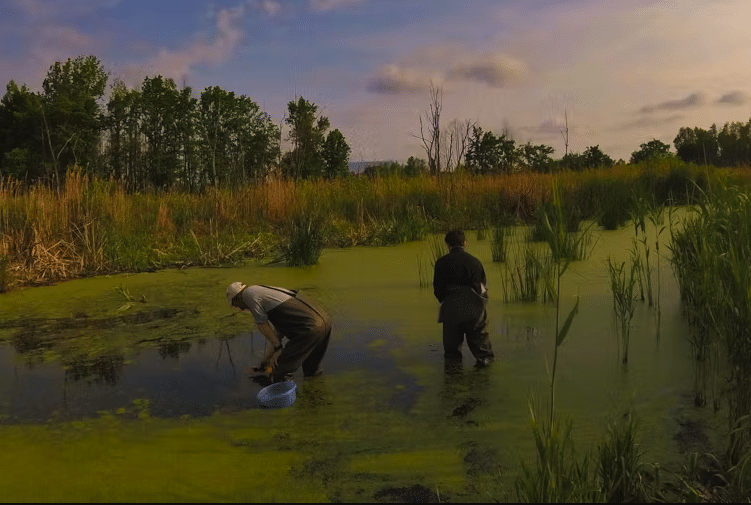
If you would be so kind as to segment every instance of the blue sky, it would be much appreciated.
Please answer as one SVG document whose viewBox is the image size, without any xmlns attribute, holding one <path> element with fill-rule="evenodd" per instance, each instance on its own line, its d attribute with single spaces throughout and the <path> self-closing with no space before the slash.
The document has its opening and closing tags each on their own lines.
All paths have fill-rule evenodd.
<svg viewBox="0 0 751 505">
<path fill-rule="evenodd" d="M 671 144 L 680 126 L 701 127 L 751 119 L 751 1 L 739 0 L 220 0 L 211 3 L 188 0 L 0 0 L 0 79 L 3 85 L 12 79 L 38 91 L 50 64 L 80 55 L 96 54 L 110 73 L 135 88 L 145 76 L 164 75 L 191 86 L 197 96 L 205 87 L 214 85 L 251 97 L 280 124 L 288 102 L 300 95 L 316 104 L 352 145 L 351 161 L 423 157 L 419 119 L 428 111 L 430 83 L 443 88 L 443 123 L 470 121 L 499 134 L 507 127 L 519 142 L 548 143 L 562 157 L 564 112 L 568 115 L 569 149 L 578 153 L 595 144 L 615 158 L 628 159 L 631 152 L 654 137 Z"/>
</svg>

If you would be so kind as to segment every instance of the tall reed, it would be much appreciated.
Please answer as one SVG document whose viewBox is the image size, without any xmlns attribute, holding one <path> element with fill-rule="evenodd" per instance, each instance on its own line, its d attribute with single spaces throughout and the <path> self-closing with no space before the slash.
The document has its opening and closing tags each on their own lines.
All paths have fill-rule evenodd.
<svg viewBox="0 0 751 505">
<path fill-rule="evenodd" d="M 492 260 L 494 262 L 505 262 L 507 257 L 507 252 L 506 237 L 508 234 L 507 227 L 497 223 L 492 230 L 491 242 L 490 244 Z"/>
<path fill-rule="evenodd" d="M 737 186 L 720 180 L 710 190 L 704 192 L 692 218 L 687 219 L 681 230 L 671 230 L 671 261 L 679 279 L 682 297 L 688 313 L 696 315 L 693 322 L 708 326 L 707 339 L 716 339 L 723 347 L 727 364 L 725 368 L 726 382 L 723 395 L 727 399 L 729 428 L 728 461 L 736 465 L 751 448 L 751 430 L 748 425 L 751 412 L 751 272 L 748 266 L 751 262 L 751 197 Z"/>
<path fill-rule="evenodd" d="M 539 423 L 531 406 L 531 423 L 537 454 L 537 463 L 533 470 L 522 464 L 523 474 L 516 482 L 516 490 L 520 501 L 529 502 L 547 502 L 590 501 L 594 493 L 589 478 L 589 461 L 587 455 L 580 463 L 574 455 L 573 442 L 570 436 L 571 423 L 565 423 L 561 426 L 555 416 L 555 383 L 559 349 L 567 336 L 574 318 L 578 312 L 579 304 L 578 298 L 564 323 L 560 325 L 560 311 L 561 305 L 560 294 L 561 280 L 572 260 L 565 253 L 566 230 L 562 214 L 562 206 L 560 188 L 554 181 L 552 210 L 554 219 L 548 219 L 547 213 L 543 214 L 543 235 L 549 247 L 552 264 L 552 268 L 544 269 L 542 264 L 537 260 L 538 266 L 543 273 L 544 284 L 549 298 L 555 304 L 556 312 L 553 364 L 550 376 L 550 397 L 548 422 Z"/>
<path fill-rule="evenodd" d="M 636 281 L 636 275 L 637 261 L 632 261 L 631 266 L 627 274 L 624 261 L 619 265 L 615 264 L 609 256 L 607 262 L 611 283 L 611 291 L 613 298 L 614 309 L 620 330 L 620 336 L 624 351 L 622 361 L 623 365 L 628 363 L 630 334 L 630 329 L 631 321 L 634 315 L 636 299 L 634 292 Z"/>
</svg>

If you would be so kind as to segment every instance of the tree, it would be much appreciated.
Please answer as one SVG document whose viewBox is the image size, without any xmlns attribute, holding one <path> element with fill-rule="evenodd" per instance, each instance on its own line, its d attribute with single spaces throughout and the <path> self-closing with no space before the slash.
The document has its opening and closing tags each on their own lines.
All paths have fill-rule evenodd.
<svg viewBox="0 0 751 505">
<path fill-rule="evenodd" d="M 141 140 L 141 94 L 138 90 L 130 89 L 119 79 L 112 84 L 103 124 L 108 136 L 109 141 L 105 150 L 108 168 L 101 175 L 114 178 L 125 183 L 127 190 L 132 191 L 142 188 L 143 174 L 143 148 Z"/>
<path fill-rule="evenodd" d="M 284 120 L 291 128 L 288 138 L 293 144 L 292 151 L 286 153 L 282 160 L 282 167 L 285 175 L 295 178 L 308 178 L 321 176 L 324 172 L 324 162 L 320 148 L 324 139 L 324 135 L 330 124 L 328 118 L 316 115 L 318 107 L 301 97 L 296 101 L 288 102 L 288 117 Z"/>
<path fill-rule="evenodd" d="M 723 166 L 739 166 L 751 164 L 751 118 L 748 123 L 736 122 L 726 123 L 718 134 L 717 139 L 720 151 L 720 161 Z"/>
<path fill-rule="evenodd" d="M 345 176 L 349 174 L 349 155 L 351 150 L 342 133 L 337 128 L 329 133 L 322 146 L 322 155 L 325 165 L 325 177 L 332 178 L 340 176 Z"/>
<path fill-rule="evenodd" d="M 7 85 L 5 94 L 0 102 L 0 176 L 12 176 L 16 178 L 27 178 L 35 180 L 44 175 L 43 164 L 43 154 L 46 149 L 42 134 L 42 100 L 39 94 L 30 92 L 26 85 L 18 86 L 12 79 Z"/>
<path fill-rule="evenodd" d="M 588 147 L 583 154 L 584 163 L 587 168 L 594 169 L 602 166 L 607 167 L 612 167 L 614 163 L 613 159 L 600 150 L 599 145 Z"/>
<path fill-rule="evenodd" d="M 716 164 L 719 157 L 719 146 L 717 136 L 717 128 L 714 123 L 709 130 L 705 130 L 698 128 L 689 128 L 681 127 L 673 142 L 678 157 L 685 162 L 690 162 L 698 164 Z"/>
<path fill-rule="evenodd" d="M 646 161 L 668 158 L 672 156 L 669 145 L 656 139 L 654 139 L 646 143 L 641 144 L 639 150 L 631 153 L 630 163 L 638 163 Z"/>
<path fill-rule="evenodd" d="M 441 168 L 441 141 L 440 118 L 442 107 L 442 101 L 443 93 L 442 88 L 435 87 L 431 82 L 430 89 L 430 96 L 429 111 L 424 114 L 425 118 L 424 124 L 422 115 L 419 119 L 420 123 L 420 136 L 427 158 L 428 170 L 431 175 L 438 175 Z"/>
<path fill-rule="evenodd" d="M 479 174 L 495 173 L 499 172 L 510 173 L 517 168 L 522 155 L 515 145 L 515 141 L 508 133 L 504 133 L 500 137 L 496 137 L 491 131 L 483 132 L 481 128 L 475 126 L 467 150 L 465 159 L 468 170 L 472 173 Z"/>
<path fill-rule="evenodd" d="M 52 164 L 53 177 L 59 184 L 59 172 L 62 168 L 75 164 L 87 166 L 94 156 L 99 143 L 101 112 L 98 101 L 103 96 L 108 78 L 108 74 L 94 55 L 69 59 L 64 63 L 57 62 L 51 66 L 43 83 L 43 125 Z"/>
<path fill-rule="evenodd" d="M 565 154 L 560 161 L 560 165 L 564 168 L 573 171 L 581 171 L 587 168 L 587 163 L 586 159 L 583 154 L 570 152 Z"/>
<path fill-rule="evenodd" d="M 554 152 L 554 148 L 543 144 L 539 145 L 532 145 L 531 142 L 527 142 L 527 143 L 519 147 L 520 153 L 520 157 L 530 170 L 538 172 L 549 172 L 551 168 L 552 158 L 549 156 Z"/>
<path fill-rule="evenodd" d="M 414 156 L 410 156 L 407 161 L 404 167 L 403 171 L 404 175 L 409 176 L 417 176 L 428 172 L 427 165 L 425 160 L 421 158 L 415 158 Z"/>
<path fill-rule="evenodd" d="M 163 189 L 170 187 L 175 180 L 179 165 L 178 148 L 175 141 L 178 135 L 178 112 L 180 105 L 181 95 L 172 79 L 165 79 L 160 75 L 152 78 L 145 78 L 142 85 L 141 98 L 143 118 L 142 130 L 146 140 L 146 153 L 145 158 L 146 180 L 156 188 Z"/>
</svg>

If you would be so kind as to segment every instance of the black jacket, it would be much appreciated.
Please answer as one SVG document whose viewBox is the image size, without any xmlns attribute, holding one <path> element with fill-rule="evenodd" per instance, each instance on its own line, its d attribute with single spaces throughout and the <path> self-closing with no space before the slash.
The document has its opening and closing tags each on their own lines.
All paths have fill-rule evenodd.
<svg viewBox="0 0 751 505">
<path fill-rule="evenodd" d="M 457 323 L 478 317 L 484 310 L 484 304 L 488 297 L 485 289 L 486 277 L 482 263 L 475 257 L 464 251 L 463 247 L 453 247 L 449 253 L 436 261 L 433 281 L 434 295 L 442 304 L 439 316 L 439 322 L 447 321 Z"/>
</svg>

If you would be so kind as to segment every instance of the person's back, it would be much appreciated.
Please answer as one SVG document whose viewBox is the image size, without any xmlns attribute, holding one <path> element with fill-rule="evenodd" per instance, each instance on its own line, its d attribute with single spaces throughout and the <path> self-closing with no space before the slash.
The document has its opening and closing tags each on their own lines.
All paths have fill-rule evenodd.
<svg viewBox="0 0 751 505">
<path fill-rule="evenodd" d="M 443 324 L 444 357 L 449 361 L 462 361 L 461 347 L 466 333 L 468 345 L 479 365 L 488 365 L 494 357 L 487 329 L 487 314 L 485 308 L 487 300 L 486 277 L 481 261 L 465 251 L 466 241 L 463 232 L 456 230 L 447 233 L 445 240 L 450 249 L 449 253 L 437 260 L 435 264 L 433 285 L 435 296 L 441 304 L 438 321 Z"/>
</svg>

